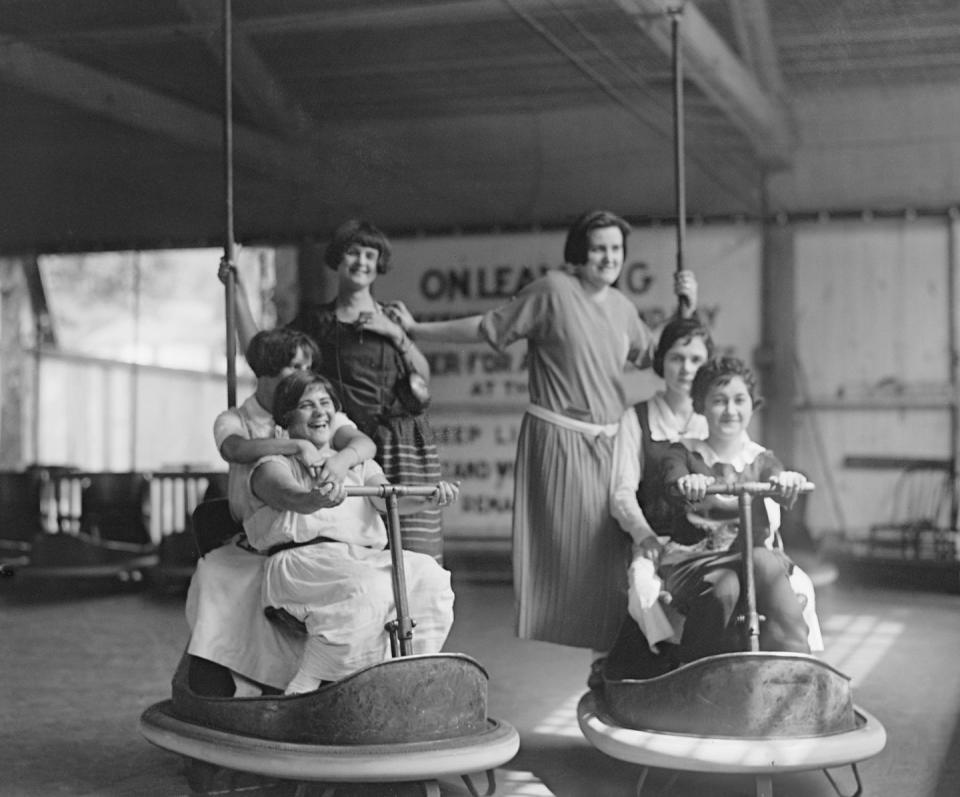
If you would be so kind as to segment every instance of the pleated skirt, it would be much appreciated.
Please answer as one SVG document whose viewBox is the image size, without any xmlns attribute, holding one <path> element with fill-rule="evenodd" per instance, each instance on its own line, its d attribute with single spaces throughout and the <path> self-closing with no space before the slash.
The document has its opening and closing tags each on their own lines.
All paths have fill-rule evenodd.
<svg viewBox="0 0 960 797">
<path fill-rule="evenodd" d="M 522 421 L 517 451 L 513 525 L 513 562 L 517 633 L 519 637 L 605 651 L 612 645 L 627 611 L 627 568 L 629 561 L 629 539 L 610 514 L 609 501 L 613 439 L 605 436 L 593 437 L 526 415 Z"/>
<path fill-rule="evenodd" d="M 425 416 L 387 418 L 378 427 L 373 437 L 378 449 L 377 459 L 390 483 L 405 485 L 435 484 L 442 478 L 439 456 L 433 433 L 428 424 Z M 443 561 L 442 511 L 433 505 L 415 513 L 400 515 L 400 530 L 403 549 L 432 556 L 439 564 Z"/>
</svg>

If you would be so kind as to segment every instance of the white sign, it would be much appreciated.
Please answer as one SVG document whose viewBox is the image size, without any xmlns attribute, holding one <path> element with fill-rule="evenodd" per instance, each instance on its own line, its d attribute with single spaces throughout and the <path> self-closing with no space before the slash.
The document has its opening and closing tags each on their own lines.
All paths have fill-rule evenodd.
<svg viewBox="0 0 960 797">
<path fill-rule="evenodd" d="M 438 435 L 445 477 L 461 481 L 461 500 L 444 513 L 447 536 L 509 537 L 513 495 L 513 463 L 519 423 L 528 400 L 524 345 L 521 341 L 501 354 L 485 344 L 425 344 L 421 347 L 430 361 L 432 405 L 429 418 Z M 515 293 L 549 269 L 561 266 L 565 231 L 402 239 L 393 241 L 392 269 L 377 280 L 376 293 L 380 301 L 403 300 L 419 321 L 440 320 L 485 312 L 510 300 Z M 758 228 L 746 225 L 689 229 L 684 263 L 698 275 L 701 314 L 710 326 L 719 345 L 749 359 L 759 339 L 760 238 Z M 659 326 L 674 313 L 675 234 L 672 227 L 636 230 L 629 239 L 627 261 L 618 285 L 651 327 Z M 631 403 L 647 398 L 659 384 L 654 374 L 634 371 L 628 375 L 628 398 Z"/>
</svg>

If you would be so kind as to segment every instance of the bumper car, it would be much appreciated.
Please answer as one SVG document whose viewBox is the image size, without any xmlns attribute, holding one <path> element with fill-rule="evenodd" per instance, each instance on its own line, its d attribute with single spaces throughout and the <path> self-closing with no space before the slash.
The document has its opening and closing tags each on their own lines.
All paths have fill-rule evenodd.
<svg viewBox="0 0 960 797">
<path fill-rule="evenodd" d="M 187 778 L 193 789 L 204 790 L 203 777 L 212 767 L 297 782 L 304 793 L 312 784 L 325 783 L 324 795 L 334 793 L 338 784 L 417 782 L 426 794 L 440 796 L 438 778 L 460 775 L 472 795 L 480 794 L 471 775 L 486 772 L 486 795 L 495 792 L 494 769 L 512 759 L 519 747 L 519 734 L 510 724 L 487 717 L 487 673 L 476 660 L 461 654 L 412 655 L 414 620 L 408 615 L 397 506 L 399 495 L 428 495 L 434 488 L 385 485 L 378 487 L 348 487 L 348 496 L 380 495 L 387 500 L 396 617 L 384 630 L 390 637 L 392 657 L 306 694 L 245 697 L 217 697 L 199 689 L 198 660 L 185 653 L 173 678 L 171 699 L 150 706 L 140 717 L 139 730 L 150 743 L 188 758 Z M 224 535 L 202 521 L 206 506 L 201 504 L 193 519 L 202 550 Z"/>
<path fill-rule="evenodd" d="M 737 495 L 744 543 L 744 583 L 747 647 L 746 651 L 709 656 L 647 678 L 603 678 L 601 684 L 581 697 L 577 711 L 580 729 L 591 744 L 608 756 L 642 766 L 635 791 L 639 796 L 651 768 L 700 773 L 753 774 L 757 797 L 773 797 L 773 776 L 782 773 L 821 769 L 836 792 L 844 795 L 831 769 L 849 765 L 855 784 L 854 797 L 864 791 L 856 763 L 879 753 L 886 744 L 886 733 L 880 721 L 854 703 L 848 677 L 811 655 L 759 651 L 759 622 L 753 577 L 751 511 L 752 497 L 772 495 L 769 484 L 751 483 L 709 488 L 712 493 Z"/>
<path fill-rule="evenodd" d="M 146 522 L 149 476 L 139 473 L 85 473 L 65 468 L 42 468 L 27 472 L 3 475 L 4 505 L 13 507 L 19 528 L 30 531 L 29 541 L 22 546 L 22 557 L 6 562 L 8 569 L 18 572 L 19 580 L 38 579 L 111 579 L 134 583 L 142 581 L 143 574 L 158 564 L 157 546 L 151 542 Z M 17 502 L 8 502 L 6 493 L 17 490 Z"/>
</svg>

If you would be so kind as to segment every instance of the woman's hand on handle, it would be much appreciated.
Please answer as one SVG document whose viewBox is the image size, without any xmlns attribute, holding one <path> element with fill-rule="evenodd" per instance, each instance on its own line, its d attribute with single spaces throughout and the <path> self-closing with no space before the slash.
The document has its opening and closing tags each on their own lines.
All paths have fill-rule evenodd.
<svg viewBox="0 0 960 797">
<path fill-rule="evenodd" d="M 792 507 L 801 493 L 804 487 L 808 483 L 806 477 L 802 473 L 791 471 L 783 471 L 771 477 L 769 482 L 777 488 L 776 500 L 787 508 Z"/>
<path fill-rule="evenodd" d="M 459 483 L 453 483 L 445 481 L 441 481 L 437 483 L 435 492 L 430 498 L 439 506 L 446 506 L 453 503 L 458 499 L 460 490 Z"/>
<path fill-rule="evenodd" d="M 311 512 L 320 509 L 333 507 L 342 503 L 346 499 L 347 495 L 345 484 L 341 482 L 339 483 L 327 481 L 318 484 L 311 490 L 310 495 L 312 506 Z"/>
<path fill-rule="evenodd" d="M 690 501 L 696 502 L 704 500 L 707 495 L 707 487 L 713 484 L 717 481 L 715 477 L 702 474 L 692 473 L 683 476 L 676 482 L 676 486 L 683 497 Z"/>
</svg>

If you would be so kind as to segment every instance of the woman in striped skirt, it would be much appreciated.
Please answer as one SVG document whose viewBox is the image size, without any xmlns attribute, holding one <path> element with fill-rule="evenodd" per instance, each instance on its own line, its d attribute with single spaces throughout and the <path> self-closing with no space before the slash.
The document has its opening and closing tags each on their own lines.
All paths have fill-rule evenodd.
<svg viewBox="0 0 960 797">
<path fill-rule="evenodd" d="M 390 483 L 412 485 L 436 484 L 440 479 L 441 471 L 435 436 L 425 413 L 427 401 L 426 387 L 430 374 L 428 362 L 400 325 L 392 321 L 381 304 L 374 299 L 371 289 L 378 275 L 386 272 L 390 265 L 391 247 L 385 234 L 368 222 L 352 218 L 335 229 L 324 254 L 324 262 L 338 273 L 338 291 L 335 300 L 319 306 L 303 308 L 289 326 L 309 334 L 317 343 L 321 355 L 316 369 L 334 384 L 347 416 L 377 444 L 377 459 Z M 400 517 L 401 536 L 404 549 L 431 555 L 441 563 L 443 548 L 441 516 L 439 508 L 427 505 L 419 512 Z"/>
<path fill-rule="evenodd" d="M 324 262 L 339 275 L 337 297 L 329 303 L 303 306 L 288 326 L 307 334 L 316 342 L 319 353 L 313 368 L 332 382 L 345 413 L 378 446 L 376 459 L 390 483 L 408 485 L 436 484 L 440 479 L 441 471 L 435 436 L 425 413 L 428 400 L 427 388 L 430 372 L 427 360 L 398 323 L 394 322 L 372 295 L 372 287 L 378 275 L 386 272 L 390 265 L 391 247 L 385 234 L 366 220 L 349 219 L 334 230 L 325 252 Z M 443 544 L 441 516 L 438 507 L 427 505 L 419 512 L 400 517 L 401 538 L 404 549 L 430 555 L 442 563 Z M 244 345 L 257 330 L 242 283 L 238 279 L 238 331 Z"/>
</svg>

